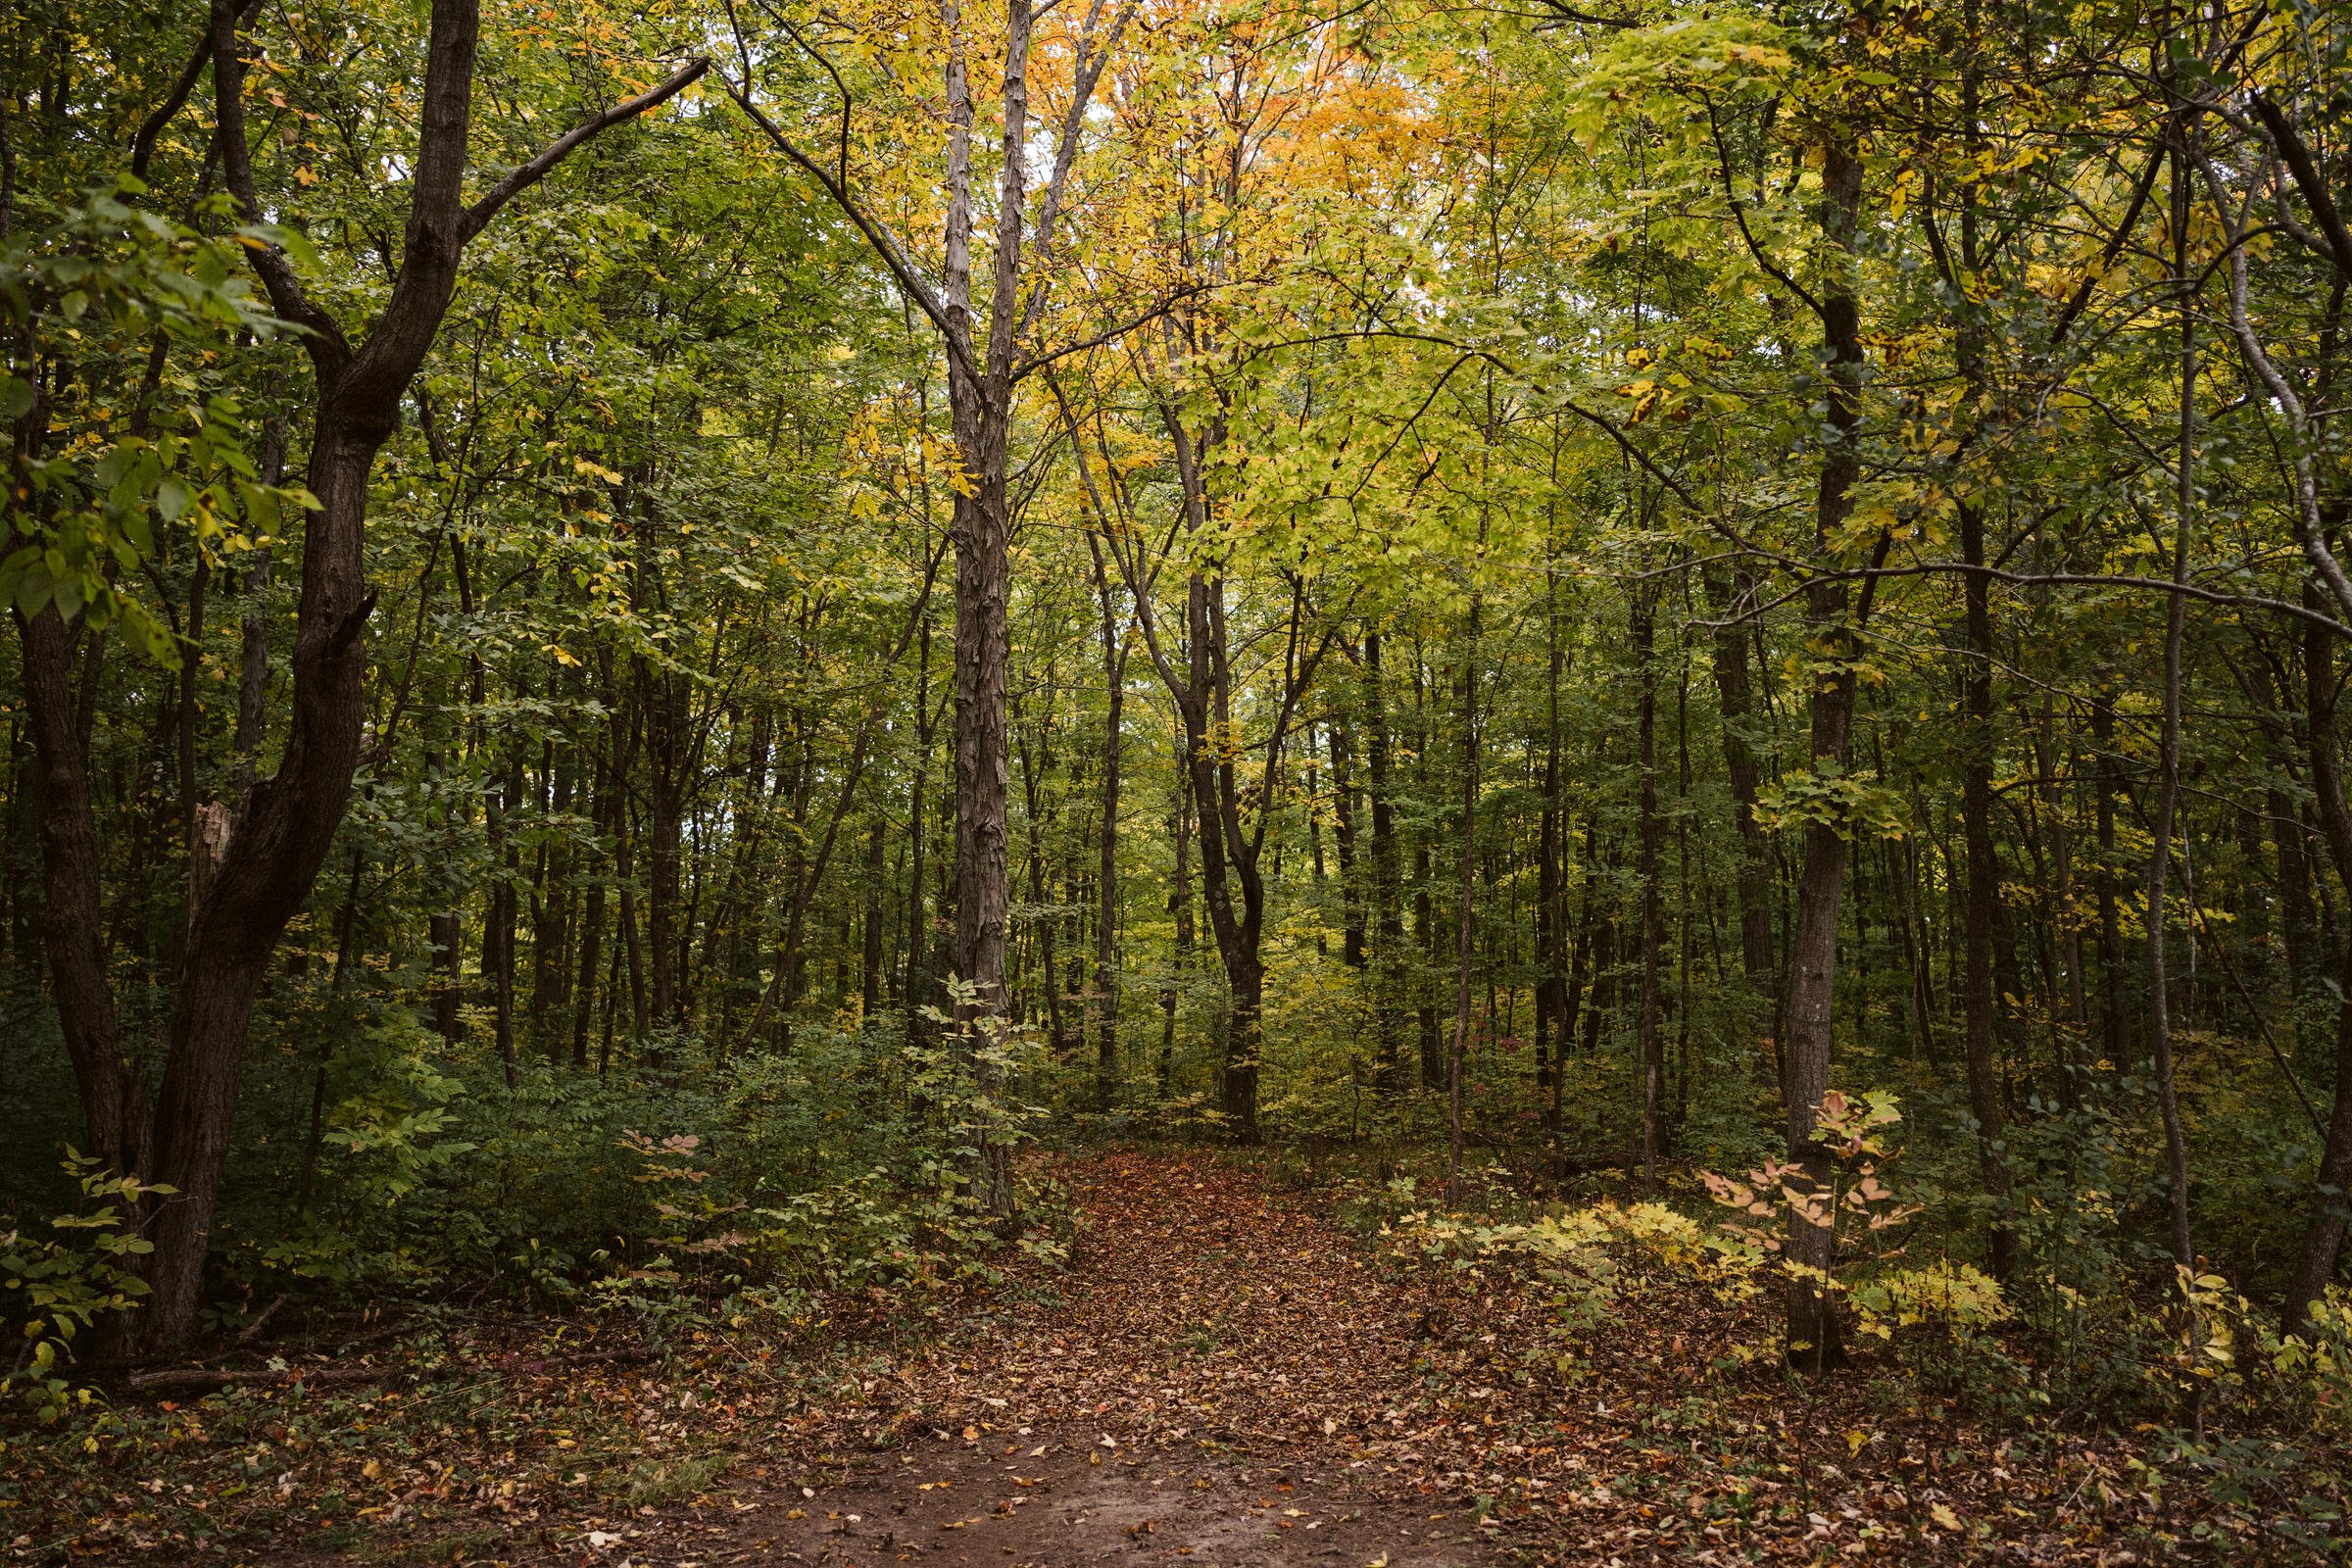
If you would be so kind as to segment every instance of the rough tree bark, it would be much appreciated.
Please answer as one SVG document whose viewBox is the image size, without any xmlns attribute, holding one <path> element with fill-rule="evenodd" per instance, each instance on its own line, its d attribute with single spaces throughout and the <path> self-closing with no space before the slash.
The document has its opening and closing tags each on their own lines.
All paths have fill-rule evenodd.
<svg viewBox="0 0 2352 1568">
<path fill-rule="evenodd" d="M 1789 1184 L 1811 1201 L 1790 1204 L 1786 1255 L 1802 1273 L 1791 1277 L 1785 1315 L 1788 1353 L 1794 1364 L 1818 1374 L 1846 1364 L 1840 1330 L 1825 1280 L 1836 1264 L 1835 1216 L 1811 1217 L 1812 1207 L 1827 1208 L 1834 1175 L 1828 1153 L 1812 1139 L 1822 1102 L 1830 1087 L 1835 983 L 1843 883 L 1850 846 L 1845 823 L 1814 818 L 1803 829 L 1790 957 L 1788 1031 L 1784 1081 L 1788 1158 L 1798 1174 Z M 1835 138 L 1823 147 L 1821 225 L 1834 253 L 1817 306 L 1827 353 L 1827 428 L 1815 509 L 1817 549 L 1831 554 L 1852 509 L 1852 491 L 1860 472 L 1861 380 L 1865 363 L 1858 305 L 1845 266 L 1860 204 L 1863 170 L 1854 147 Z M 1859 620 L 1845 579 L 1817 576 L 1805 587 L 1806 628 L 1820 658 L 1837 662 L 1815 678 L 1809 700 L 1809 759 L 1816 776 L 1838 779 L 1850 770 Z"/>
<path fill-rule="evenodd" d="M 750 77 L 754 47 L 738 36 L 741 78 L 722 78 L 729 94 L 762 135 L 826 192 L 939 333 L 948 364 L 951 420 L 959 467 L 950 527 L 956 557 L 954 701 L 955 854 L 948 963 L 955 977 L 969 987 L 956 1011 L 967 1046 L 1004 1012 L 1008 884 L 1006 677 L 1012 517 L 1007 458 L 1017 386 L 1055 358 L 1030 352 L 1057 269 L 1056 231 L 1064 189 L 1098 81 L 1136 8 L 1126 0 L 1105 18 L 1106 0 L 1096 0 L 1080 29 L 1069 99 L 1031 237 L 1028 177 L 1031 134 L 1028 96 L 1033 11 L 1027 0 L 1006 0 L 1000 95 L 1002 151 L 985 332 L 974 330 L 973 99 L 968 66 L 969 30 L 959 0 L 940 0 L 947 150 L 943 274 L 937 289 L 915 272 L 898 239 L 856 200 L 848 186 L 847 140 L 833 169 L 806 154 L 758 105 Z M 992 1128 L 981 1127 L 970 1192 L 989 1214 L 1009 1219 L 1014 1205 L 1007 1147 Z M 993 1098 L 995 1070 L 984 1063 L 977 1070 L 980 1095 Z"/>
<path fill-rule="evenodd" d="M 146 1309 L 108 1321 L 101 1355 L 140 1354 L 180 1342 L 192 1331 L 255 995 L 282 929 L 305 902 L 341 822 L 362 752 L 366 624 L 373 603 L 364 561 L 368 479 L 376 454 L 397 426 L 402 397 L 437 334 L 466 243 L 511 200 L 595 133 L 664 102 L 704 72 L 697 62 L 648 93 L 595 116 L 467 205 L 463 196 L 479 24 L 477 0 L 434 0 L 425 50 L 419 138 L 410 185 L 402 266 L 371 330 L 356 345 L 273 248 L 249 250 L 276 315 L 302 327 L 317 380 L 307 483 L 318 503 L 304 523 L 300 592 L 290 663 L 292 701 L 278 772 L 253 782 L 234 812 L 228 843 L 202 847 L 216 858 L 192 906 L 172 994 L 160 1096 L 151 1110 L 140 1075 L 124 1060 L 104 971 L 95 837 L 86 773 L 86 742 L 61 703 L 76 633 L 52 612 L 22 622 L 32 727 L 45 786 L 44 875 L 51 901 L 50 964 L 98 1158 L 111 1167 L 176 1190 L 136 1216 L 154 1249 L 142 1262 L 151 1293 Z M 250 168 L 237 6 L 214 0 L 209 37 L 220 166 L 228 190 L 249 220 L 265 216 Z"/>
</svg>

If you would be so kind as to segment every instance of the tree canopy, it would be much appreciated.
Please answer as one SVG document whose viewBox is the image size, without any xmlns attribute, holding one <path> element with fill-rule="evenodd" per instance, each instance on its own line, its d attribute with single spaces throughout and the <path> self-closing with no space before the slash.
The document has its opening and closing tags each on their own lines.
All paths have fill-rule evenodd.
<svg viewBox="0 0 2352 1568">
<path fill-rule="evenodd" d="M 865 1203 L 984 1250 L 1022 1224 L 1013 1151 L 1042 1135 L 1343 1147 L 1442 1171 L 1446 1198 L 1725 1200 L 1774 1258 L 1786 1356 L 1812 1373 L 1845 1364 L 1886 1226 L 2014 1308 L 2132 1301 L 2193 1317 L 2225 1286 L 2280 1331 L 2340 1330 L 2352 1151 L 2352 819 L 2338 713 L 2350 662 L 2344 308 L 2352 274 L 2352 26 L 2326 7 L 1635 1 L 1524 8 L 1263 0 L 572 3 L 23 0 L 0 25 L 0 411 L 10 421 L 0 871 L 8 1205 L 26 1214 L 110 1204 L 80 1303 L 27 1316 L 105 1362 L 145 1363 L 270 1302 L 466 1281 L 569 1299 L 654 1253 L 740 1276 L 838 1279 Z M 707 1156 L 698 1210 L 630 1165 Z M 1868 1174 L 1900 1116 L 1913 1212 Z"/>
</svg>

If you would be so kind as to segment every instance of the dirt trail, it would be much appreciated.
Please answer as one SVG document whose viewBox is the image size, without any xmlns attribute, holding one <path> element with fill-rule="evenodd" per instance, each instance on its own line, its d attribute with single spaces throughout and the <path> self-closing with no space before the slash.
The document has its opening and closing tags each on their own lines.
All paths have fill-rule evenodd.
<svg viewBox="0 0 2352 1568">
<path fill-rule="evenodd" d="M 1312 1209 L 1223 1164 L 1117 1152 L 1063 1168 L 1086 1222 L 1055 1303 L 1016 1307 L 869 1396 L 916 1410 L 911 1443 L 859 1461 L 840 1483 L 809 1494 L 742 1497 L 726 1543 L 702 1540 L 705 1563 L 1020 1565 L 1176 1562 L 1232 1568 L 1276 1562 L 1439 1568 L 1494 1561 L 1495 1554 L 1470 1513 L 1363 1450 L 1416 1394 L 1417 1305 L 1382 1284 Z"/>
</svg>

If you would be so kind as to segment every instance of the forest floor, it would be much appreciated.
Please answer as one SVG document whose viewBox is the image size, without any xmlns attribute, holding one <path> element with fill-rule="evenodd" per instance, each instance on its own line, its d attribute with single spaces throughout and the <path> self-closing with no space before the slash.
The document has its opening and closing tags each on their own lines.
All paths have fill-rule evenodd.
<svg viewBox="0 0 2352 1568">
<path fill-rule="evenodd" d="M 1444 1270 L 1383 1250 L 1335 1222 L 1330 1202 L 1215 1155 L 1119 1150 L 1054 1160 L 1073 1220 L 1067 1260 L 1024 1255 L 1004 1282 L 942 1319 L 945 1331 L 858 1335 L 817 1374 L 786 1369 L 791 1354 L 701 1327 L 676 1335 L 662 1363 L 488 1326 L 383 1388 L 351 1389 L 321 1356 L 317 1387 L 253 1388 L 135 1418 L 139 1441 L 88 1461 L 16 1444 L 0 1456 L 0 1555 L 23 1561 L 595 1565 L 599 1568 L 1174 1565 L 1337 1564 L 1341 1568 L 1777 1562 L 2232 1563 L 2324 1561 L 2320 1525 L 2343 1498 L 2215 1497 L 2179 1465 L 2152 1462 L 2163 1437 L 1988 1422 L 1888 1377 L 1847 1377 L 1817 1390 L 1733 1346 L 1764 1342 L 1755 1308 L 1628 1276 L 1612 1308 L 1568 1330 L 1547 1288 Z"/>
<path fill-rule="evenodd" d="M 905 1409 L 906 1446 L 854 1462 L 811 1497 L 736 1497 L 760 1509 L 720 1524 L 680 1520 L 703 1562 L 797 1564 L 1071 1565 L 1098 1562 L 1318 1563 L 1421 1568 L 1488 1562 L 1493 1550 L 1466 1496 L 1365 1455 L 1362 1434 L 1417 1403 L 1418 1303 L 1387 1285 L 1353 1246 L 1307 1206 L 1220 1162 L 1120 1153 L 1064 1167 L 1083 1223 L 1058 1298 L 1030 1302 L 986 1333 L 970 1335 L 909 1365 L 890 1396 Z"/>
</svg>

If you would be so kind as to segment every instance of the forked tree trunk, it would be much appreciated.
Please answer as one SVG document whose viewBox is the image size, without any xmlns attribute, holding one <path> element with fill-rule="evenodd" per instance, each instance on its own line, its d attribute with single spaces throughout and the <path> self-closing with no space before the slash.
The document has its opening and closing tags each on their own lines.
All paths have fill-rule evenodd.
<svg viewBox="0 0 2352 1568">
<path fill-rule="evenodd" d="M 987 332 L 974 333 L 972 139 L 974 117 L 961 0 L 941 0 L 938 17 L 947 51 L 943 84 L 948 134 L 942 289 L 935 290 L 913 271 L 901 245 L 851 196 L 845 160 L 829 169 L 801 150 L 756 104 L 748 82 L 726 81 L 727 90 L 762 134 L 822 186 L 938 330 L 948 359 L 952 423 L 959 466 L 951 528 L 956 558 L 954 755 L 956 824 L 949 966 L 971 989 L 957 1009 L 966 1044 L 1004 1011 L 1008 860 L 1005 709 L 1011 513 L 1007 477 L 1007 442 L 1018 382 L 1053 359 L 1020 360 L 1050 297 L 1050 274 L 1023 282 L 1024 261 L 1053 260 L 1060 201 L 1096 84 L 1134 11 L 1134 0 L 1121 4 L 1099 34 L 1095 12 L 1078 42 L 1072 86 L 1032 243 L 1027 234 L 1031 143 L 1027 89 L 1033 12 L 1026 0 L 1007 0 L 1001 78 L 1002 138 Z M 1013 1205 L 1007 1148 L 993 1127 L 978 1128 L 971 1193 L 988 1213 L 1008 1219 Z M 996 1070 L 983 1057 L 977 1073 L 981 1098 L 993 1098 Z"/>
<path fill-rule="evenodd" d="M 514 194 L 536 180 L 586 135 L 562 141 L 468 207 L 462 202 L 478 26 L 476 0 L 437 0 L 432 4 L 402 267 L 369 336 L 356 347 L 308 294 L 284 256 L 267 247 L 251 252 L 276 314 L 303 326 L 318 384 L 307 482 L 318 505 L 305 515 L 300 595 L 291 656 L 292 705 L 278 772 L 250 786 L 225 845 L 208 845 L 172 992 L 162 1085 L 151 1115 L 139 1074 L 122 1059 L 104 970 L 98 864 L 86 771 L 86 744 L 65 700 L 74 633 L 51 611 L 23 621 L 27 690 L 43 778 L 53 980 L 97 1152 L 112 1168 L 175 1190 L 136 1214 L 152 1250 L 142 1262 L 151 1293 L 143 1308 L 105 1320 L 99 1353 L 119 1357 L 172 1346 L 192 1333 L 255 995 L 282 929 L 306 901 L 339 828 L 360 756 L 366 706 L 364 629 L 374 600 L 366 583 L 364 546 L 369 473 L 447 307 L 463 247 Z M 210 41 L 223 182 L 250 219 L 263 213 L 251 176 L 244 114 L 245 71 L 231 0 L 214 0 Z M 699 65 L 592 122 L 587 134 L 665 100 L 702 73 Z"/>
</svg>

